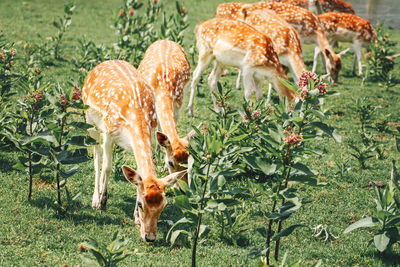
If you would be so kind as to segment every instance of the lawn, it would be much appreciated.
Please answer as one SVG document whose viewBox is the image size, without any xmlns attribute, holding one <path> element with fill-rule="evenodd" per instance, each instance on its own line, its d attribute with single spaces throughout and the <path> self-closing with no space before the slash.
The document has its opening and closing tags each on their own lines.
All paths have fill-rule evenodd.
<svg viewBox="0 0 400 267">
<path fill-rule="evenodd" d="M 322 150 L 324 154 L 308 157 L 305 163 L 317 172 L 317 178 L 326 185 L 314 187 L 301 184 L 294 184 L 302 197 L 307 197 L 311 202 L 290 218 L 289 223 L 305 223 L 312 226 L 322 224 L 329 227 L 338 239 L 326 242 L 313 236 L 311 231 L 303 228 L 281 241 L 281 257 L 286 251 L 290 262 L 301 260 L 306 267 L 321 259 L 324 266 L 383 266 L 400 264 L 400 250 L 397 244 L 385 255 L 378 254 L 373 245 L 367 246 L 372 234 L 372 230 L 357 230 L 344 236 L 343 231 L 352 223 L 371 213 L 375 206 L 372 200 L 372 191 L 367 186 L 368 181 L 388 182 L 390 178 L 391 160 L 400 160 L 400 155 L 396 150 L 393 135 L 398 133 L 395 127 L 399 126 L 400 108 L 400 68 L 396 64 L 392 78 L 397 85 L 386 89 L 377 82 L 368 81 L 362 84 L 362 78 L 352 76 L 353 53 L 348 53 L 343 58 L 338 86 L 330 85 L 328 89 L 339 93 L 326 99 L 325 108 L 330 109 L 331 115 L 327 122 L 341 134 L 342 142 L 338 143 L 327 137 L 316 140 L 311 146 Z M 109 197 L 106 213 L 91 209 L 91 199 L 93 191 L 94 171 L 92 160 L 79 165 L 79 170 L 68 182 L 68 188 L 74 195 L 81 193 L 75 208 L 62 215 L 57 211 L 56 194 L 52 183 L 41 177 L 34 177 L 32 201 L 28 201 L 28 183 L 27 176 L 11 168 L 18 160 L 19 153 L 11 149 L 3 149 L 0 154 L 0 266 L 82 266 L 79 244 L 91 237 L 104 244 L 110 244 L 114 232 L 119 231 L 120 235 L 130 240 L 128 249 L 134 253 L 121 263 L 122 266 L 188 266 L 191 262 L 191 249 L 178 245 L 171 247 L 165 239 L 168 229 L 166 220 L 176 220 L 179 213 L 173 204 L 172 195 L 168 194 L 169 204 L 160 217 L 157 242 L 146 244 L 140 237 L 138 228 L 134 227 L 133 212 L 136 191 L 118 172 L 109 181 Z M 84 36 L 98 44 L 111 45 L 116 42 L 116 34 L 112 26 L 122 2 L 118 0 L 100 1 L 77 1 L 70 28 L 66 32 L 62 45 L 62 59 L 42 69 L 45 81 L 62 84 L 77 79 L 77 73 L 70 61 L 76 56 L 79 38 Z M 24 44 L 38 44 L 47 40 L 56 31 L 52 24 L 55 18 L 62 16 L 65 1 L 41 0 L 24 1 L 18 0 L 2 0 L 0 4 L 0 27 L 7 40 L 15 43 L 18 53 L 22 53 Z M 249 213 L 245 220 L 248 227 L 237 246 L 220 239 L 216 228 L 212 230 L 208 239 L 198 247 L 198 266 L 256 266 L 259 260 L 246 257 L 252 248 L 262 246 L 265 242 L 255 229 L 266 222 L 258 215 L 260 210 L 267 210 L 272 203 L 266 194 L 256 203 L 245 206 Z M 366 161 L 366 168 L 360 168 L 355 158 L 351 156 L 350 144 L 360 145 L 360 114 L 357 108 L 356 99 L 370 105 L 372 136 L 382 146 L 382 156 L 379 160 L 374 151 L 373 158 Z M 186 112 L 188 93 L 185 97 L 178 126 L 181 135 L 188 133 L 194 125 L 207 124 L 215 120 L 215 115 L 209 110 L 212 104 L 205 72 L 195 100 L 194 118 L 189 117 Z M 184 48 L 190 60 L 194 57 L 189 52 L 195 40 L 193 31 L 196 24 L 213 16 L 216 7 L 223 0 L 185 0 L 183 4 L 187 10 L 189 26 L 184 35 Z M 224 88 L 233 88 L 228 103 L 233 109 L 241 109 L 243 101 L 243 91 L 234 89 L 236 74 L 235 69 L 230 69 L 230 73 L 220 80 Z M 390 38 L 398 44 L 392 50 L 400 52 L 400 30 L 387 29 Z M 338 173 L 338 161 L 348 161 L 349 170 L 342 175 Z M 134 166 L 133 156 L 122 152 L 119 160 Z M 167 13 L 175 11 L 175 1 L 161 0 L 164 4 Z M 374 125 L 386 120 L 388 129 L 382 132 L 377 131 Z M 313 48 L 306 45 L 304 52 L 306 61 L 311 60 Z M 206 217 L 206 222 L 213 226 L 213 218 Z M 231 181 L 233 187 L 244 181 Z M 337 53 L 349 45 L 341 44 Z M 266 95 L 267 87 L 266 82 L 263 89 Z"/>
</svg>

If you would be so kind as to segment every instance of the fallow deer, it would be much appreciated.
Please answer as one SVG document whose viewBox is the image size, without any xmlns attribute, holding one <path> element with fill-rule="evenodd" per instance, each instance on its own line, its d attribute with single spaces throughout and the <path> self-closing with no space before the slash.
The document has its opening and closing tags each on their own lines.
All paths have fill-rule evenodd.
<svg viewBox="0 0 400 267">
<path fill-rule="evenodd" d="M 297 33 L 295 29 L 283 19 L 278 16 L 273 10 L 265 10 L 263 11 L 255 11 L 246 16 L 245 22 L 267 36 L 272 40 L 274 49 L 277 54 L 282 65 L 288 66 L 292 74 L 295 81 L 297 81 L 299 77 L 306 69 L 305 65 L 302 58 L 302 47 Z M 227 16 L 225 18 L 232 18 L 225 14 L 217 14 L 217 17 Z M 240 86 L 240 81 L 236 83 Z M 240 74 L 237 79 L 240 80 Z M 268 95 L 270 95 L 270 89 Z"/>
<path fill-rule="evenodd" d="M 338 41 L 339 42 L 351 42 L 351 47 L 355 54 L 353 66 L 353 72 L 355 75 L 356 68 L 356 64 L 358 61 L 358 75 L 362 77 L 362 47 L 368 47 L 371 41 L 376 39 L 375 33 L 371 24 L 369 21 L 353 14 L 346 13 L 328 12 L 317 16 L 320 21 L 327 37 L 331 43 Z"/>
<path fill-rule="evenodd" d="M 245 20 L 245 17 L 256 10 L 273 10 L 282 18 L 290 24 L 296 29 L 302 43 L 316 43 L 316 48 L 314 49 L 318 51 L 323 51 L 323 57 L 326 62 L 326 70 L 332 81 L 337 81 L 338 75 L 341 68 L 341 56 L 346 52 L 344 51 L 337 55 L 333 50 L 323 31 L 322 27 L 316 16 L 311 12 L 303 8 L 288 4 L 277 2 L 270 2 L 266 1 L 264 2 L 260 2 L 253 4 L 244 4 L 234 3 L 222 4 L 217 7 L 217 14 L 221 13 L 225 13 L 237 19 Z M 316 69 L 316 62 L 317 58 L 314 58 L 313 73 Z"/>
<path fill-rule="evenodd" d="M 166 204 L 165 188 L 172 185 L 187 172 L 185 171 L 174 173 L 162 179 L 157 179 L 152 159 L 151 130 L 157 126 L 152 88 L 142 79 L 136 69 L 126 61 L 112 60 L 101 63 L 90 72 L 83 87 L 83 101 L 90 107 L 86 112 L 86 121 L 95 126 L 88 133 L 99 142 L 94 148 L 95 182 L 95 187 L 92 202 L 92 207 L 98 209 L 105 209 L 107 198 L 107 182 L 112 166 L 112 151 L 114 142 L 127 150 L 134 153 L 138 169 L 137 171 L 123 165 L 123 172 L 128 181 L 135 185 L 137 189 L 136 206 L 134 211 L 135 223 L 140 225 L 141 238 L 149 242 L 156 240 L 158 218 Z"/>
<path fill-rule="evenodd" d="M 355 11 L 351 4 L 341 0 L 275 0 L 275 1 L 293 5 L 301 7 L 307 9 L 316 14 L 321 14 L 327 12 L 341 12 L 355 14 Z"/>
<path fill-rule="evenodd" d="M 212 92 L 216 93 L 217 82 L 220 77 L 225 66 L 230 66 L 238 68 L 242 71 L 245 97 L 246 101 L 250 101 L 250 96 L 254 90 L 257 100 L 261 100 L 263 95 L 262 88 L 262 81 L 267 78 L 274 86 L 281 96 L 286 96 L 290 102 L 297 95 L 281 83 L 278 77 L 286 79 L 286 75 L 279 61 L 278 56 L 274 50 L 272 42 L 269 38 L 244 22 L 228 19 L 214 18 L 196 25 L 196 34 L 197 46 L 199 53 L 198 64 L 194 72 L 191 87 L 191 93 L 188 108 L 189 114 L 193 116 L 193 105 L 195 89 L 201 74 L 214 59 L 215 66 L 208 80 Z M 212 96 L 216 112 L 220 110 L 214 95 Z"/>
<path fill-rule="evenodd" d="M 190 66 L 183 48 L 178 44 L 174 42 L 165 40 L 160 40 L 152 44 L 147 50 L 138 68 L 138 70 L 146 81 L 154 89 L 155 107 L 157 115 L 157 119 L 162 131 L 168 138 L 161 133 L 157 133 L 157 139 L 160 145 L 166 149 L 166 154 L 165 161 L 170 173 L 182 170 L 180 163 L 187 161 L 189 156 L 187 148 L 188 144 L 188 137 L 194 133 L 192 132 L 184 138 L 179 138 L 176 126 L 185 91 L 190 78 Z"/>
</svg>

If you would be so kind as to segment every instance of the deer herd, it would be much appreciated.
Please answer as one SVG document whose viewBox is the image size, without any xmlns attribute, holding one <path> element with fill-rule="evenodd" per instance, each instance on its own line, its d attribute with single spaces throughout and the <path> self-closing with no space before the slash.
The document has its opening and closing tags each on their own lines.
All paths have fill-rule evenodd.
<svg viewBox="0 0 400 267">
<path fill-rule="evenodd" d="M 288 80 L 283 65 L 288 67 L 295 82 L 306 69 L 303 59 L 302 44 L 316 44 L 312 72 L 316 71 L 318 57 L 321 53 L 326 76 L 333 82 L 337 82 L 341 64 L 341 57 L 347 50 L 336 54 L 331 46 L 339 42 L 350 42 L 355 55 L 353 73 L 358 62 L 358 74 L 362 76 L 361 49 L 376 38 L 370 22 L 356 15 L 351 5 L 341 0 L 282 0 L 260 2 L 252 4 L 238 3 L 227 3 L 217 6 L 215 18 L 199 23 L 195 31 L 198 53 L 198 61 L 190 84 L 190 65 L 183 49 L 180 45 L 172 41 L 162 40 L 153 43 L 147 50 L 142 61 L 137 69 L 129 63 L 121 60 L 112 60 L 101 63 L 90 72 L 83 85 L 83 101 L 90 107 L 86 112 L 86 121 L 94 126 L 88 133 L 99 143 L 94 148 L 95 183 L 92 204 L 92 208 L 105 210 L 107 200 L 107 182 L 112 169 L 113 143 L 117 144 L 126 150 L 133 152 L 137 166 L 137 171 L 127 166 L 122 167 L 126 179 L 137 187 L 136 204 L 134 211 L 134 221 L 140 228 L 141 237 L 148 242 L 156 240 L 158 219 L 167 202 L 164 190 L 175 184 L 179 178 L 186 181 L 186 169 L 180 165 L 189 159 L 188 139 L 194 135 L 193 131 L 183 138 L 179 137 L 176 125 L 184 96 L 189 86 L 191 90 L 188 107 L 189 116 L 194 116 L 194 94 L 201 75 L 213 60 L 215 66 L 207 79 L 212 92 L 216 92 L 218 81 L 226 67 L 236 67 L 239 72 L 237 87 L 239 87 L 242 78 L 245 99 L 249 102 L 254 91 L 257 101 L 263 98 L 262 83 L 267 79 L 281 97 L 286 97 L 288 101 L 297 101 L 297 94 L 282 84 L 281 79 Z M 158 125 L 159 129 L 155 134 L 158 144 L 165 149 L 165 162 L 170 174 L 163 178 L 157 178 L 152 156 L 152 132 Z M 219 110 L 215 97 L 212 95 L 215 111 Z"/>
</svg>

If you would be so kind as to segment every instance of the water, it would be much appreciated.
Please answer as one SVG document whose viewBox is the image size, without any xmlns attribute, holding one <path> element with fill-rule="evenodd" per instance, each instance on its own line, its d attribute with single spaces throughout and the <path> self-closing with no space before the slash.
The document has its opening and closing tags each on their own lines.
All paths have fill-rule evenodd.
<svg viewBox="0 0 400 267">
<path fill-rule="evenodd" d="M 385 22 L 385 26 L 390 26 L 396 29 L 400 29 L 400 0 L 347 0 L 355 9 L 357 15 L 372 21 L 375 26 L 376 21 Z"/>
</svg>

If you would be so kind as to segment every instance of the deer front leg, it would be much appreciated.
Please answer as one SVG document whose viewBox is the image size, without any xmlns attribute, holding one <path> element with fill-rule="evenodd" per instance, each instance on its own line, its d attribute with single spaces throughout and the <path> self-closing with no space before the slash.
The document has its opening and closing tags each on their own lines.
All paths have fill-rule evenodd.
<svg viewBox="0 0 400 267">
<path fill-rule="evenodd" d="M 321 51 L 319 47 L 317 46 L 315 46 L 314 52 L 314 56 L 313 63 L 312 72 L 315 73 L 317 68 L 318 61 L 318 57 Z"/>
<path fill-rule="evenodd" d="M 241 88 L 241 78 L 242 72 L 240 68 L 238 70 L 238 76 L 236 82 L 236 87 L 239 91 Z"/>
<path fill-rule="evenodd" d="M 188 114 L 193 117 L 193 107 L 195 90 L 198 83 L 200 79 L 202 72 L 206 69 L 210 62 L 212 58 L 212 54 L 201 52 L 201 49 L 199 49 L 199 57 L 198 64 L 193 74 L 193 77 L 191 85 L 191 92 L 188 107 Z"/>
<path fill-rule="evenodd" d="M 96 177 L 95 186 L 95 190 L 92 201 L 92 207 L 101 210 L 105 210 L 106 206 L 107 198 L 107 184 L 108 178 L 111 172 L 112 166 L 112 150 L 113 144 L 110 135 L 104 133 L 103 140 L 103 159 L 100 177 Z"/>
<path fill-rule="evenodd" d="M 221 76 L 223 69 L 221 65 L 216 61 L 215 60 L 215 65 L 208 79 L 209 86 L 212 93 L 212 98 L 214 106 L 214 108 L 216 112 L 220 112 L 221 110 L 221 109 L 217 102 L 215 95 L 216 94 L 218 93 L 217 89 L 217 85 L 218 81 Z"/>
</svg>

